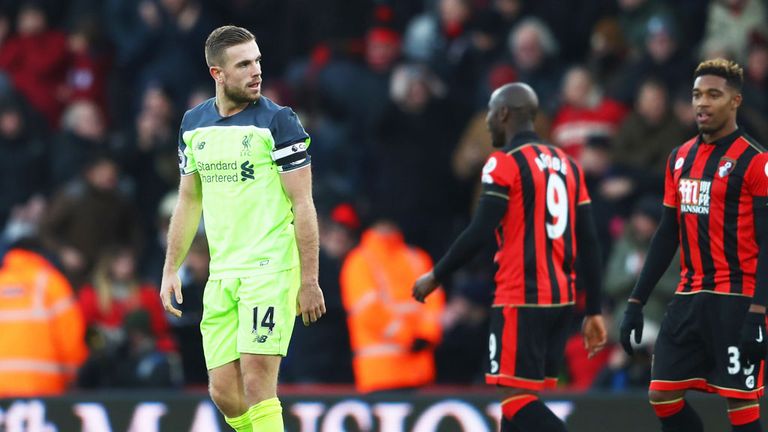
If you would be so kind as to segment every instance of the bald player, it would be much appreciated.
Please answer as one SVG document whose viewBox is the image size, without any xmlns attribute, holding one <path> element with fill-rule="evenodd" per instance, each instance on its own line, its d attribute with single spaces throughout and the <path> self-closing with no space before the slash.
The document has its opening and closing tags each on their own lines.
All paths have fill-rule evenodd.
<svg viewBox="0 0 768 432">
<path fill-rule="evenodd" d="M 581 167 L 561 150 L 542 143 L 532 128 L 538 105 L 538 97 L 526 83 L 512 83 L 497 89 L 491 96 L 486 120 L 493 138 L 493 146 L 499 149 L 490 156 L 482 171 L 483 192 L 472 221 L 432 270 L 419 278 L 413 287 L 413 296 L 420 302 L 475 254 L 495 230 L 498 248 L 494 259 L 497 265 L 489 342 L 489 366 L 485 382 L 499 386 L 502 393 L 502 432 L 545 432 L 566 431 L 565 425 L 538 398 L 539 391 L 556 385 L 574 305 L 577 279 L 586 291 L 586 316 L 583 323 L 584 344 L 590 356 L 601 350 L 606 341 L 606 332 L 600 312 L 601 270 L 598 245 L 591 214 L 591 206 Z"/>
</svg>

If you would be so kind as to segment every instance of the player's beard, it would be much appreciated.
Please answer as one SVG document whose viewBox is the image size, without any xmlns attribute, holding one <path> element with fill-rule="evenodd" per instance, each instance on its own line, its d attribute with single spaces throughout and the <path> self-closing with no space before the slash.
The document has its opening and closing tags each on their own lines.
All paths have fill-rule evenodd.
<svg viewBox="0 0 768 432">
<path fill-rule="evenodd" d="M 231 101 L 236 104 L 244 104 L 253 102 L 257 101 L 260 97 L 262 93 L 259 92 L 255 94 L 250 94 L 244 89 L 237 87 L 224 85 L 224 93 L 227 98 Z"/>
</svg>

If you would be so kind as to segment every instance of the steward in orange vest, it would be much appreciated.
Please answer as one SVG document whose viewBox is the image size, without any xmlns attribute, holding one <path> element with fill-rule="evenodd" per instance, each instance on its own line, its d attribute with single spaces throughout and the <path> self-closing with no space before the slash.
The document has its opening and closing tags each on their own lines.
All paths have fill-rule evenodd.
<svg viewBox="0 0 768 432">
<path fill-rule="evenodd" d="M 435 377 L 434 349 L 441 339 L 440 317 L 444 304 L 443 291 L 437 291 L 422 305 L 411 297 L 411 289 L 417 277 L 432 268 L 432 260 L 424 251 L 407 245 L 397 227 L 387 222 L 379 222 L 363 233 L 360 244 L 348 254 L 341 271 L 341 289 L 344 306 L 347 311 L 356 388 L 363 392 L 411 388 L 432 383 Z"/>
<path fill-rule="evenodd" d="M 63 393 L 74 379 L 78 368 L 86 358 L 88 353 L 85 341 L 85 324 L 69 283 L 63 275 L 40 254 L 19 247 L 10 249 L 5 255 L 0 268 L 0 397 L 32 397 L 58 395 Z"/>
</svg>

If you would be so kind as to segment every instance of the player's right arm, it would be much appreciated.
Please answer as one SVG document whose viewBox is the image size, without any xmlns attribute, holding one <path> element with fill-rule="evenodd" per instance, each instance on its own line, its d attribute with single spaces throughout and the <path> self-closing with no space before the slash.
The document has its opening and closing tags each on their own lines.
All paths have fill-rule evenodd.
<svg viewBox="0 0 768 432">
<path fill-rule="evenodd" d="M 182 303 L 181 284 L 177 273 L 187 254 L 198 228 L 202 213 L 202 188 L 199 173 L 195 173 L 181 177 L 178 200 L 171 219 L 167 240 L 167 248 L 162 280 L 160 296 L 165 310 L 177 317 L 181 316 L 181 312 L 171 304 L 171 295 L 175 295 L 177 303 Z"/>
<path fill-rule="evenodd" d="M 665 185 L 662 218 L 651 242 L 644 265 L 634 289 L 628 300 L 630 303 L 645 304 L 655 286 L 666 271 L 675 255 L 679 245 L 678 197 L 677 185 L 674 179 L 674 173 L 677 163 L 677 149 L 669 156 L 665 177 Z"/>
<path fill-rule="evenodd" d="M 668 207 L 665 205 L 660 223 L 652 239 L 643 268 L 634 289 L 628 300 L 629 302 L 644 305 L 648 299 L 655 286 L 666 271 L 675 255 L 679 245 L 679 224 L 677 218 L 677 209 Z"/>
<path fill-rule="evenodd" d="M 635 342 L 639 344 L 641 342 L 644 323 L 642 309 L 659 280 L 666 271 L 675 255 L 679 245 L 679 232 L 677 187 L 674 178 L 677 149 L 669 156 L 665 177 L 665 188 L 662 217 L 659 225 L 652 239 L 644 264 L 637 282 L 628 300 L 628 305 L 620 327 L 620 338 L 622 346 L 629 355 L 633 354 L 633 349 L 630 341 L 631 333 L 634 332 Z"/>
<path fill-rule="evenodd" d="M 446 254 L 439 260 L 432 270 L 418 278 L 412 290 L 412 295 L 417 301 L 421 302 L 455 271 L 476 254 L 486 242 L 492 241 L 495 229 L 499 226 L 508 208 L 509 190 L 514 183 L 516 175 L 511 168 L 511 163 L 503 153 L 496 152 L 488 160 L 484 168 L 482 177 L 483 191 L 474 214 L 470 223 L 453 243 Z"/>
<path fill-rule="evenodd" d="M 177 273 L 187 254 L 198 228 L 202 213 L 202 185 L 192 150 L 184 140 L 184 130 L 182 125 L 179 134 L 178 144 L 179 166 L 181 175 L 178 200 L 171 218 L 167 241 L 167 248 L 161 286 L 160 296 L 164 309 L 177 317 L 181 317 L 181 311 L 175 308 L 171 301 L 171 295 L 175 296 L 177 303 L 181 304 L 183 300 L 180 280 Z"/>
</svg>

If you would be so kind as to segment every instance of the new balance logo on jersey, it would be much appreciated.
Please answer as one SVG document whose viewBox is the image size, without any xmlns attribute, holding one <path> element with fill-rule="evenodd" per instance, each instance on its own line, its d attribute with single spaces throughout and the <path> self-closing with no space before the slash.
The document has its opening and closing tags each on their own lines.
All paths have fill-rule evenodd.
<svg viewBox="0 0 768 432">
<path fill-rule="evenodd" d="M 254 180 L 254 170 L 253 167 L 255 166 L 248 161 L 244 161 L 240 166 L 242 171 L 241 172 L 241 181 L 245 181 L 248 179 Z"/>
<path fill-rule="evenodd" d="M 704 214 L 709 214 L 711 181 L 707 181 L 684 178 L 680 180 L 679 187 L 680 199 L 681 203 L 680 208 L 681 213 Z"/>
<path fill-rule="evenodd" d="M 200 141 L 197 146 L 197 150 L 203 150 L 206 144 L 206 142 L 204 141 Z"/>
</svg>

